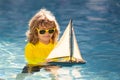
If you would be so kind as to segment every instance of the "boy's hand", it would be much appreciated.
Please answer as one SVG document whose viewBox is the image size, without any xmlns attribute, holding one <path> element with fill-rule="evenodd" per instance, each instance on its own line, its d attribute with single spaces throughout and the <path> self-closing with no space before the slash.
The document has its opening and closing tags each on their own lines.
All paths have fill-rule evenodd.
<svg viewBox="0 0 120 80">
<path fill-rule="evenodd" d="M 52 59 L 46 59 L 46 62 L 52 62 Z"/>
</svg>

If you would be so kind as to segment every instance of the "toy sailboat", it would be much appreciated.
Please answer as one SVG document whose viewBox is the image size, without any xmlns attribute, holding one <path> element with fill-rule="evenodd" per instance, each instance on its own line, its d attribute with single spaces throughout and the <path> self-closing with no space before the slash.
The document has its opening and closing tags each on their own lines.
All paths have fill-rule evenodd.
<svg viewBox="0 0 120 80">
<path fill-rule="evenodd" d="M 51 52 L 47 58 L 48 59 L 58 59 L 56 61 L 50 62 L 48 63 L 50 64 L 61 65 L 65 66 L 66 65 L 70 66 L 71 65 L 80 64 L 84 64 L 85 62 L 81 55 L 77 42 L 74 31 L 72 24 L 72 20 L 70 20 L 70 21 L 62 36 L 59 41 L 55 48 Z M 78 61 L 80 62 L 73 61 L 76 59 L 80 60 Z"/>
</svg>

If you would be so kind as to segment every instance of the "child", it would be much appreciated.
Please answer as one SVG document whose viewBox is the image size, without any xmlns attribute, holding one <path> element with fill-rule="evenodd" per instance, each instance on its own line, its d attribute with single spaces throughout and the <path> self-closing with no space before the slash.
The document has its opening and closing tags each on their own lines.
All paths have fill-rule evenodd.
<svg viewBox="0 0 120 80">
<path fill-rule="evenodd" d="M 38 13 L 35 14 L 29 22 L 29 31 L 28 29 L 27 34 L 28 42 L 25 48 L 25 57 L 28 63 L 27 66 L 25 66 L 22 72 L 23 73 L 30 73 L 39 71 L 41 67 L 40 68 L 40 64 L 41 66 L 45 63 L 49 61 L 50 60 L 46 60 L 47 56 L 48 56 L 55 46 L 58 38 L 59 32 L 59 27 L 57 22 L 55 18 L 51 12 L 45 9 L 41 9 Z"/>
</svg>

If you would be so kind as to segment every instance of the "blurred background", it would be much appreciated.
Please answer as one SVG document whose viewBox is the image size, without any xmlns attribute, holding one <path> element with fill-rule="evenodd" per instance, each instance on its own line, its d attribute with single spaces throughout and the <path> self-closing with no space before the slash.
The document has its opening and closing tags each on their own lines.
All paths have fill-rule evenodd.
<svg viewBox="0 0 120 80">
<path fill-rule="evenodd" d="M 21 73 L 22 68 L 25 66 L 26 62 L 24 58 L 24 46 L 27 44 L 26 39 L 25 32 L 27 31 L 28 27 L 28 23 L 32 16 L 42 8 L 45 8 L 49 10 L 55 15 L 58 22 L 60 26 L 61 33 L 60 36 L 63 33 L 70 19 L 73 19 L 73 23 L 76 36 L 81 53 L 83 57 L 87 62 L 86 64 L 82 65 L 76 65 L 72 67 L 63 67 L 59 72 L 59 80 L 112 80 L 120 80 L 120 48 L 120 0 L 0 0 L 0 56 L 0 79 L 11 80 L 15 80 L 16 75 L 20 73 Z M 26 77 L 25 80 L 51 80 L 51 77 L 49 73 L 43 70 L 42 71 L 35 74 L 31 76 Z"/>
</svg>

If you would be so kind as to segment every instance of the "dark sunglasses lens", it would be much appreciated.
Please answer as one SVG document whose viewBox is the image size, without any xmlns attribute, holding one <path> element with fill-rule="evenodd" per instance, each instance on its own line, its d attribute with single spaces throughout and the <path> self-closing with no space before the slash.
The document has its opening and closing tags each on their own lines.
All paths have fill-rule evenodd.
<svg viewBox="0 0 120 80">
<path fill-rule="evenodd" d="M 45 34 L 46 31 L 44 30 L 40 30 L 39 33 L 41 34 Z"/>
<path fill-rule="evenodd" d="M 56 30 L 53 29 L 49 30 L 50 35 L 52 33 L 54 33 L 54 31 Z"/>
</svg>

